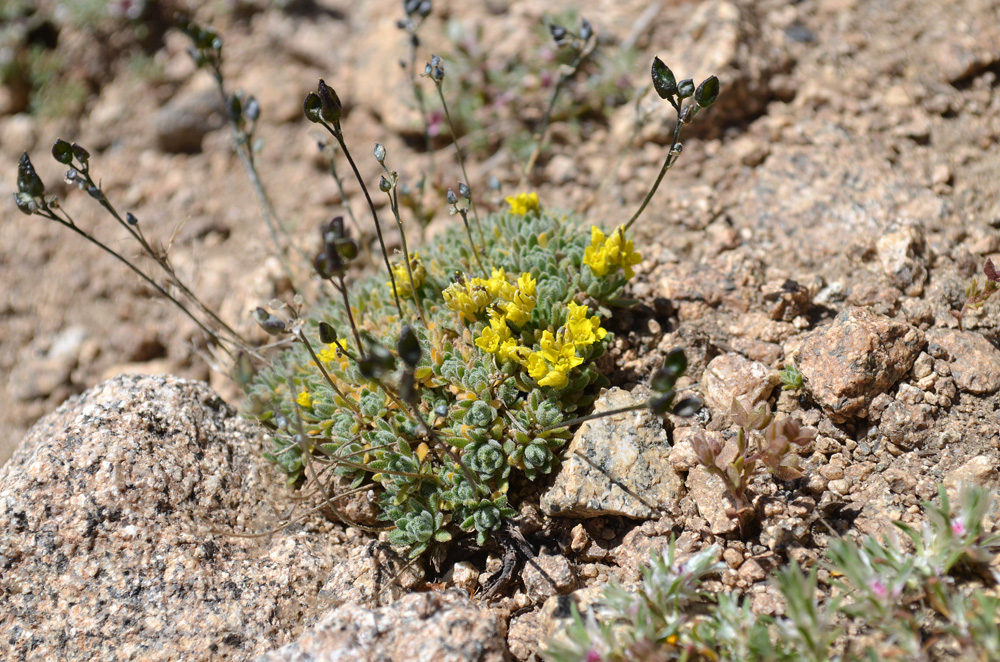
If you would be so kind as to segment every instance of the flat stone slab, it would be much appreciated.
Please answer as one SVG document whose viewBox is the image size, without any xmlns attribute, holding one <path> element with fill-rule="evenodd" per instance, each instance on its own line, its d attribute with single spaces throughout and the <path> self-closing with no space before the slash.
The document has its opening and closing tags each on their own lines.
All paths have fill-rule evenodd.
<svg viewBox="0 0 1000 662">
<path fill-rule="evenodd" d="M 593 420 L 583 423 L 569 444 L 564 461 L 552 487 L 541 497 L 541 508 L 547 515 L 584 518 L 611 515 L 619 515 L 635 519 L 650 519 L 674 508 L 683 490 L 683 482 L 669 462 L 670 445 L 662 420 L 644 409 Z M 645 394 L 633 394 L 615 387 L 607 391 L 595 403 L 594 412 L 626 407 L 644 401 Z"/>
</svg>

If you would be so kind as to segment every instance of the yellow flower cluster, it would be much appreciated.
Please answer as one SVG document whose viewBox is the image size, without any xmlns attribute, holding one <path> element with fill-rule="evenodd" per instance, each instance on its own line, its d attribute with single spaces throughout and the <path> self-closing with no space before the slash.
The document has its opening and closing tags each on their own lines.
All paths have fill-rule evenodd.
<svg viewBox="0 0 1000 662">
<path fill-rule="evenodd" d="M 568 373 L 583 362 L 583 358 L 576 354 L 576 350 L 585 348 L 603 339 L 608 332 L 600 326 L 600 319 L 597 315 L 587 318 L 588 307 L 571 302 L 568 305 L 569 314 L 566 324 L 554 333 L 548 330 L 544 331 L 540 343 L 540 350 L 530 354 L 526 365 L 529 375 L 541 386 L 550 386 L 557 389 L 565 388 L 568 384 Z"/>
<path fill-rule="evenodd" d="M 442 294 L 448 308 L 459 313 L 463 320 L 469 322 L 476 321 L 480 313 L 496 301 L 504 319 L 520 327 L 530 319 L 530 315 L 535 305 L 536 281 L 529 273 L 522 273 L 518 279 L 516 285 L 509 282 L 504 268 L 494 269 L 489 279 L 475 278 L 463 283 L 454 283 L 444 290 Z"/>
<path fill-rule="evenodd" d="M 307 391 L 303 389 L 296 399 L 298 405 L 304 408 L 308 408 L 312 406 L 312 399 L 310 395 Z"/>
<path fill-rule="evenodd" d="M 510 206 L 510 210 L 512 214 L 525 216 L 529 212 L 540 213 L 540 205 L 537 193 L 532 192 L 530 193 L 520 193 L 515 196 L 509 196 L 504 199 Z"/>
<path fill-rule="evenodd" d="M 633 266 L 641 262 L 641 255 L 634 250 L 632 240 L 625 240 L 624 227 L 620 226 L 613 231 L 610 237 L 605 237 L 604 233 L 597 227 L 593 225 L 591 245 L 586 248 L 583 263 L 591 268 L 595 276 L 601 277 L 620 266 L 624 269 L 626 278 L 631 279 L 634 275 Z"/>
<path fill-rule="evenodd" d="M 409 271 L 405 263 L 401 263 L 393 264 L 392 269 L 393 276 L 396 284 L 396 290 L 399 296 L 404 297 L 410 297 L 413 293 L 413 283 L 411 283 Z M 426 270 L 422 262 L 418 253 L 414 252 L 411 256 L 410 261 L 410 267 L 413 273 L 413 279 L 417 288 L 423 285 L 426 280 Z M 385 284 L 390 288 L 392 287 L 392 280 Z"/>
</svg>

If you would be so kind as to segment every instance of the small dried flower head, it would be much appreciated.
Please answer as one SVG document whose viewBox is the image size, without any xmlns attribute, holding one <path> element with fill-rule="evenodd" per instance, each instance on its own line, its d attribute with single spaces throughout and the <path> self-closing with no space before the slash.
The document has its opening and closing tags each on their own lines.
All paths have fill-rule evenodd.
<svg viewBox="0 0 1000 662">
<path fill-rule="evenodd" d="M 384 146 L 380 143 L 376 143 L 374 149 L 374 155 L 376 159 L 380 164 L 383 163 L 386 157 L 386 150 Z"/>
<path fill-rule="evenodd" d="M 566 43 L 568 34 L 566 29 L 564 27 L 554 24 L 550 24 L 549 27 L 550 34 L 557 45 L 561 46 Z"/>
<path fill-rule="evenodd" d="M 471 191 L 468 185 L 463 182 L 458 182 L 458 192 L 461 196 L 467 200 L 471 199 Z"/>
<path fill-rule="evenodd" d="M 334 89 L 328 86 L 323 79 L 320 79 L 318 86 L 317 93 L 321 103 L 321 108 L 320 115 L 324 121 L 332 124 L 336 124 L 340 121 L 342 114 L 342 105 Z"/>
<path fill-rule="evenodd" d="M 458 201 L 458 198 L 454 191 L 450 187 L 447 192 L 446 197 L 448 204 L 452 205 L 456 205 Z"/>
<path fill-rule="evenodd" d="M 580 38 L 585 41 L 589 40 L 589 39 L 593 33 L 593 28 L 589 21 L 585 18 L 581 17 Z"/>
<path fill-rule="evenodd" d="M 18 191 L 36 198 L 43 197 L 45 192 L 45 186 L 41 179 L 36 173 L 27 152 L 24 152 L 19 160 L 17 181 Z"/>
<path fill-rule="evenodd" d="M 254 319 L 264 331 L 271 335 L 275 335 L 282 333 L 286 330 L 286 326 L 284 322 L 274 315 L 270 313 L 261 307 L 256 307 L 253 312 Z"/>
<path fill-rule="evenodd" d="M 126 212 L 126 221 L 128 225 L 133 226 L 137 225 L 138 221 L 137 217 L 130 212 Z"/>
<path fill-rule="evenodd" d="M 392 185 L 388 178 L 384 175 L 381 175 L 379 183 L 379 187 L 380 191 L 384 192 L 388 192 L 392 189 Z"/>
</svg>

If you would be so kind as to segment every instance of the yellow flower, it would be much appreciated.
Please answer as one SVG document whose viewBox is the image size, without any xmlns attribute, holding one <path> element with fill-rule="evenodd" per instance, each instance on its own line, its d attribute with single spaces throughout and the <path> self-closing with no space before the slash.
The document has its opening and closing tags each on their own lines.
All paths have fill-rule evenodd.
<svg viewBox="0 0 1000 662">
<path fill-rule="evenodd" d="M 442 295 L 448 308 L 459 313 L 463 321 L 472 322 L 478 318 L 478 314 L 490 304 L 493 299 L 486 281 L 476 278 L 469 282 L 461 283 L 454 283 L 443 291 Z"/>
<path fill-rule="evenodd" d="M 310 395 L 307 391 L 303 389 L 301 393 L 297 397 L 296 402 L 297 400 L 298 405 L 304 408 L 308 408 L 312 406 L 312 399 Z"/>
<path fill-rule="evenodd" d="M 475 344 L 483 350 L 490 353 L 497 353 L 500 345 L 512 337 L 510 331 L 503 316 L 502 316 L 494 310 L 490 310 L 490 326 L 484 328 L 480 338 L 476 339 Z"/>
<path fill-rule="evenodd" d="M 505 198 L 506 202 L 510 205 L 510 210 L 512 214 L 525 216 L 529 212 L 540 213 L 540 206 L 537 193 L 533 192 L 529 193 L 520 193 L 515 196 L 509 196 Z"/>
<path fill-rule="evenodd" d="M 588 307 L 574 302 L 568 302 L 569 313 L 566 326 L 573 340 L 574 346 L 580 348 L 589 346 L 603 339 L 608 332 L 600 326 L 600 319 L 597 315 L 587 318 Z"/>
<path fill-rule="evenodd" d="M 592 226 L 592 236 L 591 245 L 585 249 L 584 264 L 590 266 L 595 276 L 602 277 L 621 265 L 628 280 L 634 276 L 633 266 L 641 262 L 641 255 L 635 251 L 632 240 L 626 240 L 624 234 L 624 227 L 620 226 L 607 238 L 597 226 Z"/>
<path fill-rule="evenodd" d="M 547 330 L 543 332 L 540 344 L 541 350 L 531 353 L 528 359 L 528 373 L 541 386 L 550 386 L 557 389 L 565 388 L 568 384 L 568 373 L 583 362 L 583 358 L 575 355 L 575 347 L 570 337 L 562 329 L 557 335 Z"/>
<path fill-rule="evenodd" d="M 341 369 L 346 369 L 349 361 L 344 351 L 346 348 L 344 341 L 338 338 L 325 349 L 320 351 L 317 355 L 319 359 L 325 363 L 330 364 L 335 362 L 338 363 Z"/>
<path fill-rule="evenodd" d="M 528 273 L 522 273 L 518 279 L 516 287 L 509 285 L 501 291 L 501 295 L 506 302 L 499 305 L 504 312 L 508 321 L 521 327 L 530 320 L 531 313 L 536 303 L 536 280 Z"/>
<path fill-rule="evenodd" d="M 392 272 L 396 285 L 396 290 L 399 296 L 408 297 L 413 294 L 413 284 L 410 279 L 410 273 L 405 263 L 399 264 L 392 265 Z M 414 252 L 410 258 L 410 268 L 413 273 L 413 278 L 418 289 L 426 281 L 426 270 L 423 265 L 418 253 Z M 392 287 L 392 280 L 386 283 L 387 287 Z"/>
<path fill-rule="evenodd" d="M 530 353 L 530 349 L 518 344 L 514 338 L 509 338 L 499 344 L 496 354 L 502 363 L 508 360 L 512 360 L 523 366 L 527 365 Z"/>
</svg>

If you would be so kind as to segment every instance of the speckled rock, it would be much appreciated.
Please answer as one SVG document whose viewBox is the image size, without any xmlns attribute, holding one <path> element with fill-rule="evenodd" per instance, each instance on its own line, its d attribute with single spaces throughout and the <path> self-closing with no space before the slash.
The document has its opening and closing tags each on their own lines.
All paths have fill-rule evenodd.
<svg viewBox="0 0 1000 662">
<path fill-rule="evenodd" d="M 645 409 L 589 421 L 580 426 L 569 445 L 564 462 L 552 486 L 541 498 L 541 509 L 550 516 L 587 517 L 618 515 L 639 519 L 654 518 L 660 510 L 671 511 L 680 497 L 682 482 L 668 461 L 670 446 L 661 420 Z M 603 411 L 634 405 L 643 401 L 647 394 L 637 391 L 631 394 L 616 387 L 605 392 L 595 403 L 595 411 Z"/>
<path fill-rule="evenodd" d="M 542 553 L 527 562 L 523 571 L 522 580 L 529 597 L 536 602 L 541 602 L 554 595 L 565 593 L 573 590 L 576 586 L 576 573 L 572 563 L 565 556 Z"/>
<path fill-rule="evenodd" d="M 0 474 L 0 632 L 5 660 L 242 660 L 285 643 L 300 631 L 303 621 L 318 613 L 316 593 L 336 556 L 331 532 L 309 533 L 300 525 L 266 538 L 236 538 L 216 531 L 254 532 L 272 527 L 290 504 L 287 491 L 260 454 L 262 438 L 205 384 L 175 378 L 121 376 L 73 399 L 35 425 Z"/>
<path fill-rule="evenodd" d="M 505 642 L 498 619 L 493 614 L 481 610 L 462 590 L 454 589 L 448 591 L 410 594 L 392 605 L 371 609 L 350 602 L 324 615 L 317 624 L 292 643 L 258 658 L 258 662 L 324 662 L 345 661 L 358 662 L 395 661 L 462 662 L 501 662 L 507 659 Z"/>
<path fill-rule="evenodd" d="M 753 408 L 767 400 L 774 388 L 780 381 L 777 373 L 764 364 L 751 361 L 735 353 L 729 353 L 717 357 L 709 363 L 702 379 L 706 404 L 717 413 L 727 413 L 730 409 L 732 400 L 736 398 Z"/>
<path fill-rule="evenodd" d="M 692 469 L 688 475 L 686 485 L 690 496 L 697 506 L 699 515 L 707 521 L 711 533 L 715 535 L 724 535 L 737 530 L 740 523 L 736 516 L 736 503 L 728 492 L 724 482 L 720 477 L 699 466 Z"/>
<path fill-rule="evenodd" d="M 958 388 L 966 392 L 979 395 L 992 393 L 1000 389 L 1000 352 L 984 337 L 979 333 L 946 329 L 933 329 L 927 332 L 928 341 L 943 348 L 951 360 L 950 364 L 951 374 Z"/>
<path fill-rule="evenodd" d="M 1000 491 L 1000 470 L 996 454 L 992 456 L 984 455 L 977 455 L 971 458 L 959 467 L 948 472 L 945 477 L 944 483 L 947 488 L 954 492 L 961 483 L 973 483 L 994 492 Z"/>
<path fill-rule="evenodd" d="M 881 416 L 879 430 L 886 440 L 905 450 L 918 449 L 922 447 L 934 423 L 933 409 L 930 405 L 907 403 L 896 399 L 885 410 Z"/>
<path fill-rule="evenodd" d="M 855 417 L 866 417 L 868 404 L 879 394 L 888 390 L 908 372 L 924 344 L 924 336 L 918 329 L 865 308 L 850 307 L 842 311 L 830 325 L 812 332 L 802 344 L 796 363 L 814 400 L 821 405 L 835 422 L 844 422 Z"/>
<path fill-rule="evenodd" d="M 880 263 L 891 284 L 901 290 L 908 296 L 919 296 L 923 291 L 923 287 L 927 277 L 924 236 L 918 227 L 908 226 L 886 233 L 876 240 L 876 249 Z"/>
<path fill-rule="evenodd" d="M 423 579 L 423 565 L 420 560 L 410 563 L 398 555 L 387 545 L 369 542 L 348 550 L 346 557 L 334 566 L 319 593 L 327 608 L 350 602 L 363 606 L 385 605 L 396 601 Z"/>
<path fill-rule="evenodd" d="M 572 622 L 572 608 L 574 604 L 582 615 L 589 610 L 595 611 L 598 620 L 615 618 L 614 612 L 598 603 L 605 589 L 604 584 L 594 584 L 568 594 L 549 597 L 538 610 L 516 616 L 511 619 L 508 634 L 508 644 L 511 654 L 518 660 L 537 660 L 539 651 L 544 649 L 550 637 L 565 640 L 568 625 Z"/>
</svg>

